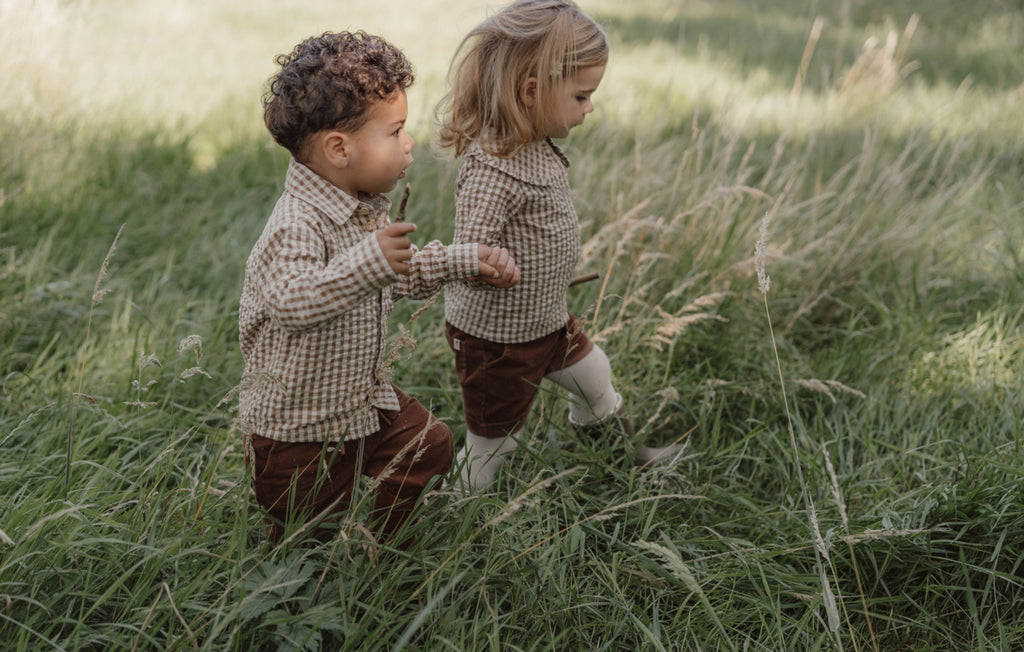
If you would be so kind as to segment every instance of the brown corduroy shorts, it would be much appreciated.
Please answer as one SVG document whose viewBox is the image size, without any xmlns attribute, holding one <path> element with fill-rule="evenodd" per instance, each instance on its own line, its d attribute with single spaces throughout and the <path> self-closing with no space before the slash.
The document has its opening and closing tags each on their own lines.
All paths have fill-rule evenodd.
<svg viewBox="0 0 1024 652">
<path fill-rule="evenodd" d="M 488 438 L 499 438 L 515 432 L 525 423 L 542 379 L 549 373 L 563 369 L 583 359 L 594 347 L 572 314 L 571 315 L 564 327 L 538 339 L 523 343 L 504 344 L 473 337 L 446 322 L 446 337 L 454 353 L 458 380 L 462 388 L 463 406 L 467 428 L 476 435 Z"/>
</svg>

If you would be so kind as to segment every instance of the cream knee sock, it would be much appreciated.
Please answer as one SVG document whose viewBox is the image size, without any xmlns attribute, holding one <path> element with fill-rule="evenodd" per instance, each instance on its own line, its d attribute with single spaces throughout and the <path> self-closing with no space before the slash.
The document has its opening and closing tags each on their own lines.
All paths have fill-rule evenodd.
<svg viewBox="0 0 1024 652">
<path fill-rule="evenodd" d="M 582 359 L 570 366 L 547 374 L 547 379 L 560 385 L 569 391 L 569 416 L 571 424 L 579 426 L 600 422 L 616 412 L 622 404 L 622 398 L 615 390 L 612 384 L 610 363 L 605 353 L 597 345 Z"/>
<path fill-rule="evenodd" d="M 506 456 L 516 449 L 518 443 L 516 437 L 518 432 L 499 438 L 486 438 L 467 431 L 465 445 L 457 455 L 456 466 L 461 467 L 459 483 L 463 492 L 484 490 L 494 482 Z"/>
</svg>

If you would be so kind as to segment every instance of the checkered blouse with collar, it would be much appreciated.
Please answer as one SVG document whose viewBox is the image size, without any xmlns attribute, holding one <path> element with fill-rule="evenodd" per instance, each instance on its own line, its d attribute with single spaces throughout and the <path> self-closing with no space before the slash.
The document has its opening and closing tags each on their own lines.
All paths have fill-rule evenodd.
<svg viewBox="0 0 1024 652">
<path fill-rule="evenodd" d="M 458 243 L 478 242 L 507 248 L 521 271 L 521 282 L 510 289 L 495 289 L 479 283 L 456 283 L 445 288 L 445 316 L 452 325 L 473 336 L 500 343 L 519 343 L 534 340 L 563 327 L 568 320 L 567 289 L 580 257 L 579 224 L 571 199 L 567 170 L 570 162 L 552 141 L 544 138 L 526 145 L 507 159 L 489 153 L 480 143 L 474 143 L 466 151 L 456 184 L 456 217 L 454 241 Z"/>
</svg>

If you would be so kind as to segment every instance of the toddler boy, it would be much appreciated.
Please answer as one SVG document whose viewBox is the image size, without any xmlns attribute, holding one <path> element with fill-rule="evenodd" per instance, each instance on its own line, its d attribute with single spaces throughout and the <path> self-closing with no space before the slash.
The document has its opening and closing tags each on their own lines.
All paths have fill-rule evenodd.
<svg viewBox="0 0 1024 652">
<path fill-rule="evenodd" d="M 395 298 L 428 298 L 445 282 L 476 277 L 500 288 L 516 284 L 520 273 L 506 250 L 475 244 L 445 246 L 434 240 L 419 250 L 408 239 L 416 225 L 389 221 L 390 202 L 386 197 L 411 164 L 413 141 L 404 129 L 408 108 L 405 89 L 414 81 L 411 66 L 402 52 L 379 37 L 362 33 L 327 33 L 301 42 L 291 53 L 275 58 L 281 69 L 272 79 L 263 101 L 265 123 L 273 138 L 292 154 L 283 192 L 248 259 L 239 312 L 240 343 L 246 374 L 240 395 L 240 418 L 249 443 L 247 459 L 252 466 L 256 499 L 265 508 L 271 541 L 280 541 L 288 527 L 314 517 L 324 526 L 339 521 L 361 473 L 374 478 L 376 522 L 385 536 L 393 534 L 407 518 L 415 502 L 434 476 L 446 473 L 452 464 L 452 436 L 447 426 L 390 382 L 385 357 L 388 320 Z"/>
</svg>

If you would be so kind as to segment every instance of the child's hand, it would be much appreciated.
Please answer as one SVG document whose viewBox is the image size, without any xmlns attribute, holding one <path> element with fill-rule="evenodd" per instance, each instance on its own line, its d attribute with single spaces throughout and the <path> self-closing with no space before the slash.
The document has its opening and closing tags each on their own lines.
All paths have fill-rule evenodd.
<svg viewBox="0 0 1024 652">
<path fill-rule="evenodd" d="M 405 222 L 391 223 L 385 228 L 376 232 L 378 242 L 392 270 L 398 274 L 407 274 L 410 268 L 409 263 L 413 256 L 411 240 L 405 235 L 416 230 L 415 224 Z"/>
<path fill-rule="evenodd" d="M 495 287 L 504 288 L 512 287 L 520 281 L 520 272 L 514 260 L 506 249 L 497 247 L 490 247 L 486 245 L 479 245 L 478 249 L 479 267 L 480 274 L 477 278 Z"/>
</svg>

